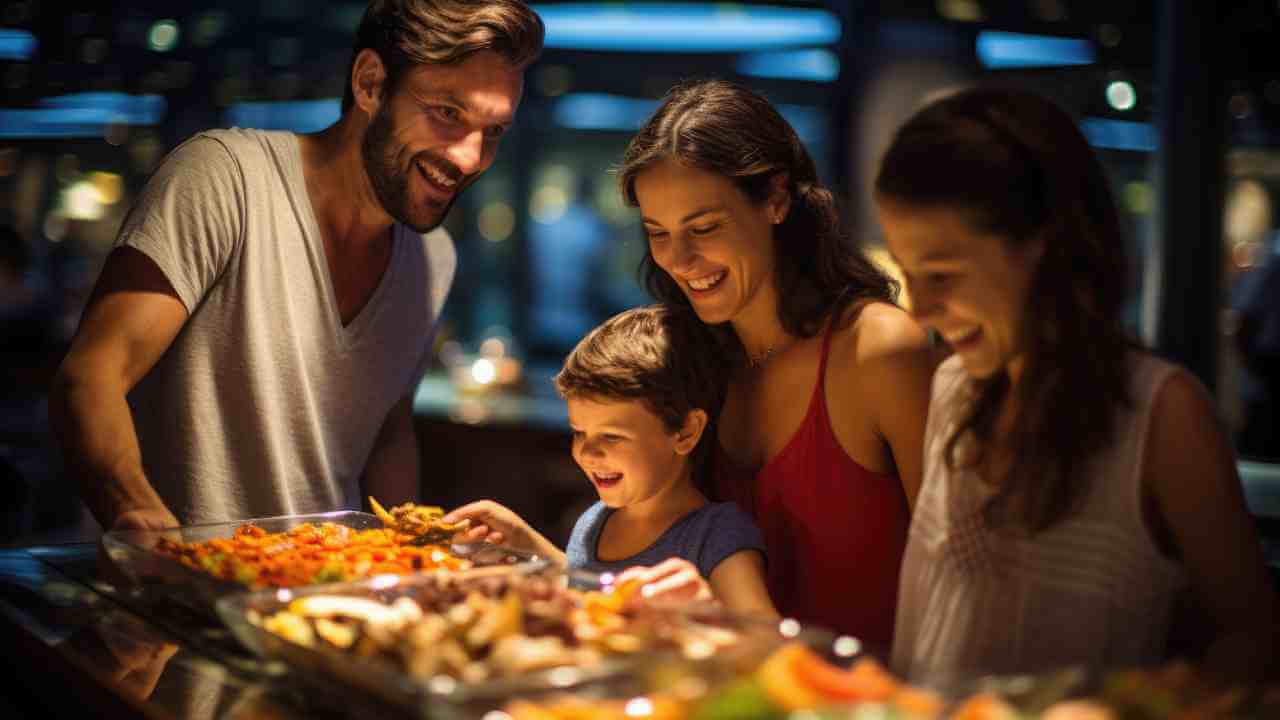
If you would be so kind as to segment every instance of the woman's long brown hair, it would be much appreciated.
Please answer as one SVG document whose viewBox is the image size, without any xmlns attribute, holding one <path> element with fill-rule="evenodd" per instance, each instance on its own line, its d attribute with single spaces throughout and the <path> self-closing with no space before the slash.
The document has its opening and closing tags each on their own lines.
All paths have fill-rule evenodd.
<svg viewBox="0 0 1280 720">
<path fill-rule="evenodd" d="M 975 228 L 999 235 L 1014 247 L 1042 238 L 1045 249 L 1033 275 L 1025 310 L 1026 366 L 1015 388 L 1005 372 L 974 383 L 972 394 L 944 448 L 947 466 L 979 466 L 993 446 L 1007 453 L 1011 462 L 1004 477 L 986 478 L 998 487 L 986 510 L 995 525 L 1014 518 L 1031 531 L 1044 530 L 1068 514 L 1087 492 L 1089 478 L 1079 476 L 1085 461 L 1107 447 L 1114 435 L 1117 408 L 1130 402 L 1125 355 L 1133 344 L 1119 321 L 1127 283 L 1125 245 L 1119 215 L 1101 164 L 1072 119 L 1052 102 L 1027 92 L 977 88 L 937 101 L 912 117 L 897 133 L 881 163 L 875 190 L 881 195 L 923 209 L 944 208 L 962 211 Z M 1007 438 L 996 436 L 996 420 L 1010 392 L 1015 393 L 1012 431 Z M 972 437 L 974 453 L 958 451 L 966 437 Z"/>
<path fill-rule="evenodd" d="M 768 100 L 741 85 L 718 79 L 683 83 L 671 89 L 656 112 L 629 144 L 618 172 L 621 192 L 629 205 L 636 206 L 635 181 L 638 175 L 661 160 L 672 158 L 686 166 L 716 173 L 729 179 L 756 204 L 768 199 L 774 176 L 786 173 L 792 209 L 774 231 L 775 280 L 779 301 L 777 312 L 785 331 L 797 337 L 813 337 L 830 317 L 840 318 L 847 307 L 868 300 L 894 301 L 896 284 L 844 238 L 834 198 L 819 180 L 814 162 L 794 130 Z M 655 298 L 667 303 L 688 306 L 690 302 L 675 282 L 655 263 L 647 247 L 640 269 L 643 284 Z"/>
</svg>

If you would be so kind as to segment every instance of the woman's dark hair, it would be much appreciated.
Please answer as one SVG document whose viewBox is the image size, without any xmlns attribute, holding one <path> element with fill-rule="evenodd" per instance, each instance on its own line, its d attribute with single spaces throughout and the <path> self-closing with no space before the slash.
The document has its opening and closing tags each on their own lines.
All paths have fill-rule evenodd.
<svg viewBox="0 0 1280 720">
<path fill-rule="evenodd" d="M 370 0 L 358 28 L 348 71 L 342 107 L 344 113 L 352 107 L 354 100 L 350 79 L 356 56 L 366 48 L 375 50 L 386 67 L 385 92 L 390 92 L 409 68 L 421 64 L 447 65 L 458 62 L 479 51 L 490 50 L 499 53 L 515 67 L 523 69 L 533 62 L 542 52 L 545 30 L 541 18 L 521 0 Z"/>
<path fill-rule="evenodd" d="M 635 181 L 642 172 L 664 159 L 672 158 L 688 167 L 716 173 L 730 179 L 752 202 L 763 203 L 770 197 L 772 178 L 785 173 L 791 198 L 789 214 L 773 231 L 779 320 L 787 332 L 798 337 L 815 336 L 829 316 L 839 317 L 849 305 L 870 299 L 894 302 L 896 285 L 843 236 L 833 195 L 820 184 L 813 160 L 790 125 L 767 99 L 744 87 L 727 81 L 707 80 L 680 84 L 670 90 L 659 108 L 628 145 L 618 174 L 621 191 L 628 205 L 636 206 Z M 654 297 L 669 304 L 690 305 L 686 296 L 646 249 L 641 265 L 641 280 Z"/>
<path fill-rule="evenodd" d="M 1047 99 L 1025 92 L 997 89 L 973 89 L 939 100 L 914 115 L 896 134 L 881 163 L 875 187 L 878 195 L 922 209 L 953 209 L 962 212 L 976 229 L 1001 236 L 1015 248 L 1040 238 L 1045 247 L 1033 274 L 1025 310 L 1026 363 L 1015 392 L 1013 431 L 998 447 L 1012 460 L 1004 477 L 990 478 L 998 489 L 986 509 L 994 525 L 1016 517 L 1029 531 L 1043 530 L 1067 515 L 1088 491 L 1088 479 L 1079 475 L 1087 460 L 1112 442 L 1117 407 L 1130 404 L 1125 357 L 1133 344 L 1121 325 L 1120 313 L 1126 292 L 1126 252 L 1120 218 L 1102 165 L 1069 115 Z M 1012 385 L 1006 373 L 974 382 L 968 403 L 944 448 L 948 466 L 979 465 L 996 440 L 995 423 Z M 971 435 L 975 452 L 959 452 L 960 445 Z"/>
<path fill-rule="evenodd" d="M 689 412 L 699 408 L 707 414 L 708 422 L 691 457 L 694 480 L 701 487 L 706 487 L 711 448 L 716 435 L 714 423 L 724 401 L 727 379 L 726 371 L 719 359 L 718 343 L 708 327 L 702 323 L 690 308 L 659 304 L 630 309 L 612 317 L 586 335 L 571 352 L 554 380 L 558 392 L 566 399 L 573 396 L 607 400 L 640 400 L 659 418 L 671 433 L 682 428 Z"/>
</svg>

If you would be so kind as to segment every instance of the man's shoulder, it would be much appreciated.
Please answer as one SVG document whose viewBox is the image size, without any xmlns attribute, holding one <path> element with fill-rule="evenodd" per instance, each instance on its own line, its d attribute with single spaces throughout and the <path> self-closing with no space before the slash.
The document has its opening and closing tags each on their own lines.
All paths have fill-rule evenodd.
<svg viewBox="0 0 1280 720">
<path fill-rule="evenodd" d="M 216 142 L 234 150 L 254 149 L 283 144 L 297 144 L 293 133 L 282 131 L 271 131 L 246 128 L 233 127 L 231 128 L 217 128 L 204 130 L 191 136 L 190 140 L 201 138 Z"/>
<path fill-rule="evenodd" d="M 238 128 L 204 130 L 188 137 L 173 150 L 173 156 L 184 156 L 189 160 L 204 162 L 219 160 L 231 161 L 245 172 L 254 173 L 267 166 L 274 165 L 282 167 L 299 162 L 297 140 L 293 133 L 281 131 L 268 131 Z"/>
<path fill-rule="evenodd" d="M 210 172 L 243 178 L 267 161 L 270 154 L 287 150 L 288 134 L 236 129 L 212 129 L 202 131 L 189 136 L 169 152 L 158 174 L 164 175 L 165 171 L 181 175 L 194 168 L 203 168 L 202 176 Z"/>
</svg>

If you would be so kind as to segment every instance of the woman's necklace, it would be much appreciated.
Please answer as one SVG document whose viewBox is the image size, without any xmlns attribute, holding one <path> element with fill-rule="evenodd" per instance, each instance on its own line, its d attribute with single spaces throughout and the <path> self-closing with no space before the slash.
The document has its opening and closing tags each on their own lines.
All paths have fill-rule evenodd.
<svg viewBox="0 0 1280 720">
<path fill-rule="evenodd" d="M 760 368 L 770 357 L 774 350 L 774 345 L 769 344 L 759 356 L 753 357 L 748 354 L 747 363 L 749 368 Z"/>
</svg>

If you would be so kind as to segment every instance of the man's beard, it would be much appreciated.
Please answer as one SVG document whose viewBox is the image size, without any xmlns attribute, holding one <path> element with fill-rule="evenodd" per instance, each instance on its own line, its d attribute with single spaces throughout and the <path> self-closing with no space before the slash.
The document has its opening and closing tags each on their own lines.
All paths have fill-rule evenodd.
<svg viewBox="0 0 1280 720">
<path fill-rule="evenodd" d="M 379 110 L 372 120 L 362 141 L 362 155 L 366 173 L 370 180 L 376 197 L 383 208 L 394 220 L 411 228 L 417 233 L 426 233 L 438 227 L 443 221 L 460 193 L 469 183 L 460 181 L 452 197 L 442 208 L 431 203 L 417 208 L 412 207 L 409 196 L 410 174 L 416 171 L 415 162 L 410 162 L 404 167 L 398 166 L 397 161 L 403 146 L 392 148 L 393 128 L 389 112 L 384 107 Z"/>
</svg>

